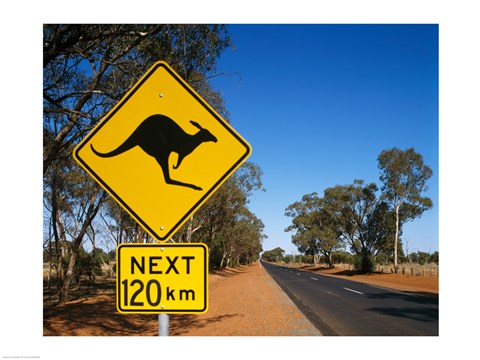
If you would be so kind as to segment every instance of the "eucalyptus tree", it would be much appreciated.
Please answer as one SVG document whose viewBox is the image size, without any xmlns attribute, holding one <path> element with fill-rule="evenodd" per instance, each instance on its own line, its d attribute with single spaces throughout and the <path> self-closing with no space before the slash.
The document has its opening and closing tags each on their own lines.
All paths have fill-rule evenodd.
<svg viewBox="0 0 480 360">
<path fill-rule="evenodd" d="M 395 214 L 387 203 L 383 201 L 378 201 L 375 207 L 371 213 L 367 215 L 365 237 L 370 250 L 373 256 L 377 256 L 381 252 L 389 259 L 391 259 L 393 255 L 393 240 L 395 232 Z"/>
<path fill-rule="evenodd" d="M 426 183 L 433 173 L 430 167 L 424 164 L 422 155 L 418 153 L 412 148 L 405 150 L 401 150 L 397 148 L 382 151 L 378 157 L 378 166 L 381 172 L 380 179 L 383 184 L 381 198 L 393 207 L 395 214 L 394 257 L 394 267 L 396 272 L 398 269 L 398 249 L 399 235 L 403 224 L 421 216 L 423 212 L 429 209 L 433 206 L 431 199 L 422 195 L 428 188 Z"/>
<path fill-rule="evenodd" d="M 43 155 L 44 193 L 45 207 L 51 210 L 51 224 L 58 253 L 69 253 L 69 262 L 65 269 L 60 267 L 58 287 L 60 302 L 67 301 L 72 272 L 82 239 L 106 198 L 105 192 L 75 165 L 71 155 L 73 148 L 126 93 L 154 62 L 163 60 L 167 62 L 223 116 L 226 112 L 220 95 L 209 87 L 208 77 L 216 74 L 216 61 L 220 55 L 231 43 L 227 28 L 222 25 L 184 25 L 86 24 L 45 24 L 43 28 L 43 130 L 44 134 Z M 73 242 L 69 251 L 65 245 L 67 240 Z M 60 260 L 58 267 L 64 266 Z"/>
<path fill-rule="evenodd" d="M 292 243 L 296 245 L 299 251 L 308 255 L 312 255 L 314 259 L 314 264 L 318 263 L 318 259 L 320 254 L 324 255 L 329 267 L 333 267 L 332 253 L 345 247 L 340 237 L 341 233 L 338 231 L 337 220 L 328 210 L 325 202 L 323 198 L 318 197 L 317 193 L 303 195 L 302 200 L 289 205 L 285 211 L 285 215 L 292 218 L 292 224 L 285 229 L 286 232 L 293 231 L 292 239 Z"/>
<path fill-rule="evenodd" d="M 380 251 L 388 252 L 390 246 L 389 237 L 392 233 L 393 226 L 392 213 L 387 203 L 379 201 L 377 197 L 378 188 L 375 183 L 365 184 L 363 180 L 355 180 L 353 184 L 332 186 L 324 190 L 323 198 L 315 193 L 304 195 L 301 200 L 290 205 L 286 210 L 286 216 L 292 217 L 292 224 L 284 230 L 293 232 L 292 241 L 300 251 L 312 255 L 323 254 L 329 266 L 333 265 L 332 256 L 334 252 L 342 249 L 347 245 L 350 251 L 355 254 L 361 265 L 358 270 L 367 272 L 373 270 L 373 259 Z"/>
<path fill-rule="evenodd" d="M 106 196 L 106 192 L 83 171 L 74 161 L 58 161 L 52 165 L 44 178 L 44 197 L 51 212 L 51 223 L 57 257 L 57 290 L 60 304 L 68 301 L 69 292 L 75 273 L 75 267 L 81 244 L 90 226 Z"/>
<path fill-rule="evenodd" d="M 106 241 L 114 243 L 114 248 L 123 243 L 129 243 L 142 242 L 146 235 L 144 231 L 140 231 L 140 226 L 113 198 L 109 197 L 104 203 L 99 213 L 100 219 L 100 226 L 103 232 L 106 236 Z"/>
<path fill-rule="evenodd" d="M 220 95 L 211 89 L 207 81 L 209 74 L 215 74 L 217 60 L 223 50 L 230 46 L 230 37 L 225 26 L 219 25 L 133 25 L 111 24 L 107 25 L 87 24 L 56 24 L 52 25 L 44 24 L 43 53 L 44 85 L 43 89 L 44 107 L 44 128 L 52 133 L 53 137 L 52 141 L 44 147 L 44 173 L 65 147 L 80 140 L 98 121 L 131 87 L 148 69 L 155 61 L 162 60 L 167 62 L 220 113 L 225 112 Z"/>
<path fill-rule="evenodd" d="M 279 262 L 283 260 L 286 251 L 279 247 L 277 247 L 271 250 L 267 250 L 262 253 L 262 258 L 266 261 L 275 262 Z"/>
<path fill-rule="evenodd" d="M 243 211 L 237 213 L 234 220 L 226 225 L 219 236 L 222 238 L 222 255 L 219 267 L 230 266 L 236 266 L 242 263 L 247 264 L 258 258 L 262 248 L 262 242 L 265 236 L 263 234 L 264 224 L 256 216 L 244 206 Z"/>
<path fill-rule="evenodd" d="M 363 180 L 355 180 L 353 184 L 345 185 L 338 185 L 325 189 L 324 194 L 325 209 L 329 213 L 333 220 L 337 231 L 341 234 L 342 239 L 349 245 L 351 251 L 358 255 L 366 253 L 370 255 L 372 246 L 367 235 L 367 231 L 368 225 L 367 220 L 369 216 L 374 210 L 377 204 L 377 198 L 376 193 L 378 189 L 375 183 L 365 184 Z"/>
<path fill-rule="evenodd" d="M 239 222 L 245 221 L 246 217 L 251 219 L 255 216 L 249 212 L 248 206 L 249 200 L 254 192 L 264 190 L 261 179 L 262 171 L 259 166 L 250 162 L 246 162 L 242 165 L 182 227 L 176 235 L 174 240 L 178 242 L 203 242 L 209 247 L 210 264 L 214 267 L 223 266 L 227 256 L 228 251 L 233 252 L 225 248 L 231 247 L 232 237 L 228 231 L 238 231 Z M 241 253 L 246 248 L 252 249 L 250 242 L 242 243 L 243 240 L 238 242 L 235 253 Z M 261 250 L 261 244 L 256 243 L 257 234 L 252 238 L 257 254 L 251 253 L 249 257 L 257 257 Z M 252 226 L 256 226 L 260 233 L 260 243 L 263 238 L 263 224 L 257 224 L 252 220 Z M 218 260 L 213 256 L 220 253 Z"/>
</svg>

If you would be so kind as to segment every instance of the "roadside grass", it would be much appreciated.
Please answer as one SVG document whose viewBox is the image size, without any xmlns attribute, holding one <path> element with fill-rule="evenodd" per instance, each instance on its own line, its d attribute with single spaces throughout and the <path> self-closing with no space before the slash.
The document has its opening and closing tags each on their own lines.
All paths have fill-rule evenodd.
<svg viewBox="0 0 480 360">
<path fill-rule="evenodd" d="M 432 263 L 427 264 L 409 263 L 404 263 L 399 265 L 398 273 L 407 276 L 420 276 L 439 277 L 439 265 Z M 281 265 L 298 269 L 318 270 L 318 271 L 327 269 L 326 264 L 317 264 L 317 265 L 306 263 L 281 263 Z M 385 274 L 394 273 L 394 269 L 393 264 L 378 264 L 375 273 Z M 353 272 L 354 269 L 353 264 L 343 263 L 333 264 L 337 270 L 342 269 L 349 272 Z"/>
</svg>

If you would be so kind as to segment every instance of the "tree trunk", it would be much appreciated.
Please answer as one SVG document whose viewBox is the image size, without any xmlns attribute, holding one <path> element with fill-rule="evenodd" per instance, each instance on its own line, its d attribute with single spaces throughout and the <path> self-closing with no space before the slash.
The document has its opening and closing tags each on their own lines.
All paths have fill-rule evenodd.
<svg viewBox="0 0 480 360">
<path fill-rule="evenodd" d="M 77 251 L 72 251 L 67 269 L 63 283 L 62 290 L 59 296 L 59 304 L 63 304 L 67 302 L 68 300 L 69 295 L 69 291 L 71 286 L 72 279 L 74 275 L 74 268 L 76 260 L 77 255 Z"/>
<path fill-rule="evenodd" d="M 186 237 L 186 243 L 190 243 L 191 241 L 192 234 L 192 230 L 193 216 L 191 216 L 188 222 Z"/>
<path fill-rule="evenodd" d="M 92 270 L 91 268 L 92 275 L 92 279 L 94 283 L 96 280 L 96 248 L 95 239 L 95 235 L 93 235 L 92 246 Z"/>
<path fill-rule="evenodd" d="M 51 254 L 49 254 L 48 271 L 47 285 L 47 289 L 50 290 L 51 274 L 52 269 L 52 265 Z"/>
<path fill-rule="evenodd" d="M 145 232 L 141 226 L 137 224 L 135 224 L 135 233 L 133 241 L 135 243 L 144 243 L 145 241 Z"/>
<path fill-rule="evenodd" d="M 399 225 L 399 211 L 400 205 L 399 205 L 395 207 L 396 215 L 396 227 L 395 231 L 394 248 L 394 270 L 396 274 L 398 271 L 398 245 Z"/>
<path fill-rule="evenodd" d="M 63 304 L 68 301 L 68 297 L 72 279 L 74 275 L 74 269 L 79 248 L 81 244 L 83 238 L 87 230 L 97 213 L 107 193 L 101 190 L 99 185 L 97 185 L 96 190 L 92 195 L 86 213 L 83 224 L 75 239 L 72 242 L 69 262 L 63 285 L 59 294 L 59 304 Z M 95 205 L 95 200 L 97 199 L 98 191 L 102 191 L 97 203 Z"/>
<path fill-rule="evenodd" d="M 329 251 L 328 254 L 327 258 L 328 266 L 329 268 L 333 268 L 334 267 L 333 264 L 332 255 L 332 251 Z"/>
<path fill-rule="evenodd" d="M 220 269 L 224 267 L 223 266 L 226 256 L 226 252 L 223 252 L 222 258 L 220 264 Z"/>
<path fill-rule="evenodd" d="M 68 254 L 68 247 L 67 243 L 65 230 L 61 216 L 59 210 L 55 209 L 54 223 L 53 225 L 55 240 L 57 256 L 57 291 L 59 296 L 64 283 L 64 269 L 63 265 L 64 259 Z M 57 226 L 60 231 L 59 233 L 57 230 Z"/>
<path fill-rule="evenodd" d="M 60 296 L 63 283 L 63 258 L 65 254 L 66 246 L 65 230 L 63 224 L 59 207 L 57 201 L 58 193 L 57 195 L 56 177 L 54 173 L 52 180 L 51 190 L 52 198 L 52 228 L 55 241 L 55 249 L 57 256 L 57 266 L 56 289 L 59 296 Z"/>
</svg>

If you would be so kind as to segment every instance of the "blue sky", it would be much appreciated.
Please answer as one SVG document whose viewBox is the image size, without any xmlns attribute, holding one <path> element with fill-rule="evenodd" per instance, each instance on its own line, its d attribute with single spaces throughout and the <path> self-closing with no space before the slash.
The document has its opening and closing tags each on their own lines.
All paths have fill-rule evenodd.
<svg viewBox="0 0 480 360">
<path fill-rule="evenodd" d="M 229 25 L 235 48 L 224 53 L 220 58 L 218 71 L 233 74 L 212 78 L 212 85 L 224 96 L 233 127 L 252 144 L 253 152 L 249 160 L 259 165 L 264 172 L 263 181 L 266 192 L 254 194 L 249 207 L 265 223 L 264 251 L 280 246 L 289 254 L 296 250 L 290 239 L 292 235 L 283 231 L 290 223 L 291 219 L 284 216 L 284 209 L 307 193 L 316 192 L 322 194 L 326 187 L 353 183 L 355 178 L 380 184 L 377 157 L 382 150 L 397 147 L 401 149 L 412 147 L 423 155 L 425 163 L 432 168 L 434 176 L 428 181 L 429 191 L 425 194 L 433 200 L 434 208 L 404 227 L 404 242 L 408 241 L 409 251 L 437 251 L 439 245 L 438 228 L 438 27 L 434 25 L 313 25 L 303 24 L 263 25 Z"/>
</svg>

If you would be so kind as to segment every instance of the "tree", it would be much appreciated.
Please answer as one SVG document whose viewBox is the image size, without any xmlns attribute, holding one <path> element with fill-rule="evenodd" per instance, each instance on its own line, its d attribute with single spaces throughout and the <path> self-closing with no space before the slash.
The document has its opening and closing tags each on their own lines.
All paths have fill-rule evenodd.
<svg viewBox="0 0 480 360">
<path fill-rule="evenodd" d="M 332 223 L 343 239 L 349 246 L 351 251 L 356 254 L 371 253 L 376 245 L 368 235 L 368 220 L 377 205 L 376 192 L 378 188 L 374 183 L 364 185 L 364 180 L 355 180 L 354 184 L 346 185 L 338 185 L 328 188 L 324 192 L 324 207 L 332 219 Z"/>
<path fill-rule="evenodd" d="M 398 272 L 398 244 L 400 231 L 403 224 L 416 218 L 421 216 L 423 212 L 432 207 L 432 202 L 430 198 L 422 196 L 422 193 L 428 189 L 426 183 L 428 179 L 432 176 L 432 171 L 428 166 L 424 164 L 422 155 L 414 151 L 414 147 L 403 151 L 397 148 L 382 151 L 378 157 L 378 166 L 381 171 L 380 179 L 383 184 L 381 199 L 387 202 L 394 208 L 395 215 L 394 256 L 394 269 Z"/>
<path fill-rule="evenodd" d="M 44 202 L 50 221 L 55 247 L 59 259 L 57 267 L 58 278 L 57 287 L 61 304 L 68 300 L 68 294 L 80 246 L 86 233 L 106 198 L 105 192 L 80 169 L 72 159 L 71 153 L 74 147 L 153 64 L 160 59 L 167 62 L 222 115 L 226 113 L 221 96 L 208 85 L 208 77 L 216 72 L 216 62 L 222 51 L 230 46 L 230 36 L 224 25 L 193 25 L 75 24 L 46 24 L 43 28 L 43 144 Z M 144 233 L 140 228 L 135 235 L 136 239 L 142 238 Z M 71 247 L 67 247 L 67 241 L 71 241 Z M 67 265 L 61 258 L 68 259 Z M 117 224 L 122 230 L 123 224 Z"/>
<path fill-rule="evenodd" d="M 372 212 L 367 215 L 365 234 L 366 243 L 371 246 L 372 254 L 376 257 L 381 251 L 387 258 L 392 258 L 393 254 L 393 240 L 395 232 L 395 217 L 394 213 L 390 208 L 387 203 L 383 201 L 378 201 Z"/>
<path fill-rule="evenodd" d="M 44 149 L 44 174 L 48 168 L 60 155 L 65 147 L 80 140 L 96 123 L 128 90 L 146 71 L 158 59 L 165 60 L 220 113 L 224 112 L 219 94 L 213 91 L 206 81 L 207 74 L 216 71 L 215 62 L 223 50 L 230 46 L 230 37 L 224 25 L 123 25 L 111 24 L 107 25 L 87 24 L 48 24 L 44 26 L 43 51 L 44 87 L 44 123 L 53 135 L 52 140 Z"/>
<path fill-rule="evenodd" d="M 372 236 L 375 232 L 372 227 L 379 219 L 375 212 L 378 208 L 378 200 L 376 194 L 378 188 L 375 183 L 364 184 L 364 180 L 355 180 L 353 184 L 349 185 L 339 185 L 326 189 L 324 197 L 328 211 L 333 219 L 338 232 L 343 240 L 349 245 L 350 249 L 354 254 L 354 262 L 356 270 L 363 273 L 371 272 L 375 270 L 375 266 L 374 255 L 385 245 L 381 233 L 376 236 Z"/>
<path fill-rule="evenodd" d="M 264 251 L 262 255 L 262 259 L 272 262 L 278 262 L 282 260 L 284 256 L 285 252 L 282 248 L 278 247 L 275 248 L 275 249 Z"/>
<path fill-rule="evenodd" d="M 107 235 L 106 242 L 113 242 L 115 248 L 122 243 L 137 242 L 142 242 L 140 236 L 145 235 L 143 231 L 139 231 L 139 225 L 114 199 L 109 197 L 104 203 L 100 212 L 101 226 L 104 234 Z"/>
<path fill-rule="evenodd" d="M 440 252 L 436 251 L 435 252 L 431 254 L 428 260 L 429 263 L 434 263 L 438 265 L 439 263 L 439 253 Z"/>
<path fill-rule="evenodd" d="M 44 202 L 46 210 L 50 212 L 51 225 L 55 244 L 55 251 L 57 255 L 57 290 L 60 304 L 67 301 L 70 288 L 75 275 L 75 266 L 81 243 L 106 196 L 105 191 L 96 183 L 74 162 L 69 158 L 65 157 L 60 159 L 50 166 L 44 178 Z"/>
<path fill-rule="evenodd" d="M 296 245 L 299 251 L 308 255 L 312 255 L 316 265 L 319 261 L 319 254 L 324 255 L 329 267 L 333 267 L 332 253 L 343 248 L 343 243 L 340 237 L 341 234 L 336 226 L 335 220 L 326 207 L 326 204 L 323 198 L 319 198 L 316 193 L 311 193 L 303 196 L 301 201 L 291 204 L 285 211 L 285 215 L 293 218 L 292 224 L 284 230 L 296 232 L 292 236 L 292 243 Z"/>
<path fill-rule="evenodd" d="M 227 266 L 238 266 L 240 263 L 247 264 L 257 259 L 262 249 L 262 241 L 264 237 L 263 232 L 264 225 L 257 217 L 245 207 L 243 212 L 238 214 L 233 221 L 225 226 L 220 235 L 222 242 L 222 246 L 223 252 L 220 264 L 220 268 Z"/>
<path fill-rule="evenodd" d="M 322 254 L 329 266 L 333 266 L 333 254 L 342 249 L 347 245 L 356 258 L 359 272 L 370 272 L 374 270 L 374 259 L 380 253 L 389 254 L 393 253 L 393 235 L 395 231 L 394 214 L 386 201 L 381 201 L 377 198 L 378 186 L 374 183 L 365 184 L 363 180 L 355 180 L 353 184 L 332 186 L 324 190 L 324 194 L 321 198 L 315 193 L 304 195 L 301 200 L 290 205 L 286 210 L 286 216 L 292 217 L 292 224 L 284 230 L 293 232 L 292 241 L 302 253 L 313 256 L 315 264 L 318 260 L 318 254 Z"/>
<path fill-rule="evenodd" d="M 175 237 L 176 242 L 205 242 L 209 248 L 209 262 L 212 268 L 221 267 L 233 262 L 240 253 L 239 259 L 243 256 L 250 259 L 257 258 L 262 249 L 261 244 L 264 238 L 263 231 L 263 223 L 252 214 L 248 208 L 249 198 L 255 190 L 263 190 L 261 178 L 262 172 L 259 166 L 247 161 L 228 179 L 179 231 Z M 245 233 L 250 233 L 251 237 L 245 240 Z M 242 236 L 239 230 L 242 226 L 245 232 Z"/>
</svg>

